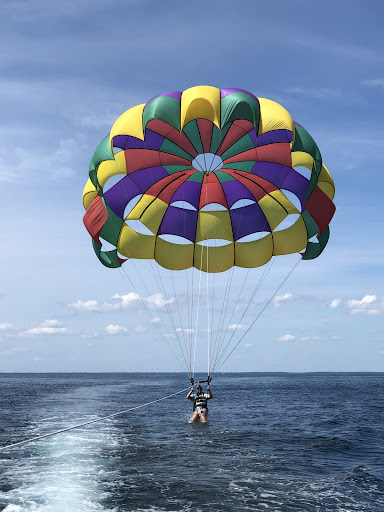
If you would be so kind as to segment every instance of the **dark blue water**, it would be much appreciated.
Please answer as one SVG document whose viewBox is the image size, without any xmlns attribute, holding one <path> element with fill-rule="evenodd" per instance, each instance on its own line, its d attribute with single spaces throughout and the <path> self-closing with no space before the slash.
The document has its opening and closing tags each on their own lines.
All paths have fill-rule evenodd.
<svg viewBox="0 0 384 512">
<path fill-rule="evenodd" d="M 42 511 L 52 512 L 135 511 L 299 511 L 384 512 L 384 374 L 232 374 L 217 376 L 211 385 L 216 398 L 210 402 L 209 424 L 188 424 L 191 403 L 185 399 L 185 393 L 128 414 L 8 450 L 0 453 L 0 509 L 7 512 Z M 188 386 L 188 380 L 180 374 L 1 374 L 0 446 L 115 412 L 156 399 Z"/>
</svg>

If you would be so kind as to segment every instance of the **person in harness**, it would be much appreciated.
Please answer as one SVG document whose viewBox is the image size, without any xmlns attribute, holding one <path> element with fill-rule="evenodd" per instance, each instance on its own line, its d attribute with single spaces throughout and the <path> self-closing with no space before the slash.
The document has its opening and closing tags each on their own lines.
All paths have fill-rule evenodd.
<svg viewBox="0 0 384 512">
<path fill-rule="evenodd" d="M 186 398 L 193 401 L 193 413 L 190 419 L 190 423 L 196 422 L 200 420 L 203 423 L 207 421 L 207 416 L 208 412 L 207 401 L 213 397 L 210 387 L 208 382 L 207 389 L 208 393 L 203 393 L 202 387 L 199 383 L 196 389 L 196 393 L 194 393 L 194 387 L 193 385 Z"/>
</svg>

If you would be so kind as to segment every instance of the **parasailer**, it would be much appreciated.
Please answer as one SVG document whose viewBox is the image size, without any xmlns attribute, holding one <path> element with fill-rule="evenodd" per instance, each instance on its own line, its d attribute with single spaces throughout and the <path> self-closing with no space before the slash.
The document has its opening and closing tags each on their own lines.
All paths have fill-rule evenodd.
<svg viewBox="0 0 384 512">
<path fill-rule="evenodd" d="M 207 401 L 213 398 L 212 392 L 210 388 L 210 384 L 208 382 L 207 387 L 207 393 L 204 393 L 201 384 L 197 384 L 196 391 L 195 393 L 193 384 L 191 389 L 187 395 L 187 399 L 193 401 L 193 413 L 190 419 L 190 423 L 194 423 L 198 421 L 205 423 L 207 422 L 208 408 Z"/>
<path fill-rule="evenodd" d="M 298 253 L 302 260 L 315 259 L 322 253 L 329 239 L 329 224 L 335 211 L 333 180 L 311 135 L 295 121 L 284 107 L 269 99 L 259 98 L 242 89 L 196 86 L 181 92 L 169 92 L 156 96 L 145 104 L 135 106 L 121 115 L 95 151 L 89 167 L 89 178 L 83 193 L 84 223 L 91 237 L 94 250 L 102 264 L 110 268 L 121 268 L 160 337 L 167 342 L 193 382 L 196 358 L 205 352 L 208 362 L 208 378 L 222 366 L 262 313 L 253 313 L 253 300 L 276 257 Z M 204 330 L 206 337 L 205 347 L 198 344 Z M 122 266 L 128 259 L 132 268 L 126 272 Z M 207 310 L 202 328 L 202 307 Z M 235 269 L 239 269 L 241 278 L 234 277 Z M 239 310 L 240 320 L 232 319 Z M 264 301 L 263 311 L 272 298 Z M 255 278 L 258 267 L 263 274 Z M 246 300 L 239 297 L 244 291 Z M 182 272 L 186 277 L 181 283 Z M 242 321 L 250 316 L 248 323 Z"/>
</svg>

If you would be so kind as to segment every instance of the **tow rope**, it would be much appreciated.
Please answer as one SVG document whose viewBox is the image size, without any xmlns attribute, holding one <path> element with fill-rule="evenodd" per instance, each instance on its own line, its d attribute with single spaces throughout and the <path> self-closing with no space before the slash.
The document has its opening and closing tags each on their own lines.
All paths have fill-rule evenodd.
<svg viewBox="0 0 384 512">
<path fill-rule="evenodd" d="M 79 428 L 87 425 L 102 421 L 116 416 L 121 415 L 134 410 L 145 407 L 150 405 L 167 399 L 189 390 L 189 387 L 179 391 L 166 396 L 156 400 L 143 404 L 109 415 L 93 420 L 89 421 L 62 429 L 49 433 L 38 436 L 15 443 L 0 447 L 0 451 L 1 451 L 28 443 L 48 437 L 56 435 L 61 433 Z"/>
</svg>

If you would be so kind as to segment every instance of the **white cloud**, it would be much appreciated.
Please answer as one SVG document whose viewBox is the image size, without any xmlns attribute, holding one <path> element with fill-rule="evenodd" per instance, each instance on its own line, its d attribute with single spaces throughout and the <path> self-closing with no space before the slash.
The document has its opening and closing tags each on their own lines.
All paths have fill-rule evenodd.
<svg viewBox="0 0 384 512">
<path fill-rule="evenodd" d="M 4 331 L 13 329 L 13 325 L 10 323 L 0 323 L 0 331 Z"/>
<path fill-rule="evenodd" d="M 151 323 L 157 324 L 157 323 L 161 322 L 161 319 L 158 317 L 153 318 L 151 319 Z"/>
<path fill-rule="evenodd" d="M 193 333 L 196 331 L 194 329 L 184 328 L 176 328 L 176 332 Z"/>
<path fill-rule="evenodd" d="M 79 299 L 76 303 L 68 304 L 68 307 L 75 309 L 79 311 L 100 311 L 100 305 L 97 300 L 93 300 L 83 301 Z"/>
<path fill-rule="evenodd" d="M 364 81 L 363 84 L 363 85 L 371 87 L 379 87 L 384 88 L 384 78 L 379 78 L 377 79 L 373 79 Z"/>
<path fill-rule="evenodd" d="M 341 303 L 341 299 L 340 298 L 336 298 L 334 299 L 333 299 L 329 305 L 330 308 L 334 309 L 338 307 Z"/>
<path fill-rule="evenodd" d="M 136 293 L 132 292 L 125 295 L 114 294 L 109 301 L 99 303 L 97 300 L 82 301 L 81 299 L 73 303 L 68 304 L 69 307 L 78 311 L 89 311 L 108 312 L 108 311 L 124 309 L 139 307 L 143 305 L 146 305 L 151 308 L 163 309 L 166 305 L 174 302 L 174 298 L 167 300 L 162 293 L 158 293 L 148 297 L 142 297 Z M 161 319 L 157 319 L 155 323 Z"/>
<path fill-rule="evenodd" d="M 243 345 L 246 347 L 251 347 L 255 346 L 251 343 L 247 343 Z"/>
<path fill-rule="evenodd" d="M 38 326 L 23 332 L 21 332 L 21 335 L 25 336 L 46 335 L 50 335 L 67 334 L 71 331 L 66 327 L 63 327 L 61 323 L 58 320 L 51 319 L 41 322 Z"/>
<path fill-rule="evenodd" d="M 278 296 L 275 297 L 272 302 L 275 307 L 279 307 L 281 303 L 293 300 L 294 298 L 294 296 L 290 293 L 285 293 L 284 295 Z"/>
<path fill-rule="evenodd" d="M 128 330 L 127 328 L 116 324 L 109 324 L 106 328 L 106 330 L 107 334 L 112 335 L 117 335 L 126 333 Z"/>
<path fill-rule="evenodd" d="M 85 331 L 85 332 L 81 334 L 81 338 L 88 339 L 96 338 L 100 336 L 101 335 L 97 332 L 95 332 Z"/>
<path fill-rule="evenodd" d="M 40 326 L 44 328 L 47 327 L 61 327 L 62 323 L 57 320 L 53 319 L 49 319 L 42 322 L 41 322 Z"/>
<path fill-rule="evenodd" d="M 135 332 L 143 332 L 147 331 L 147 328 L 146 327 L 142 325 L 139 325 L 135 327 Z"/>
<path fill-rule="evenodd" d="M 227 329 L 232 330 L 246 330 L 250 327 L 249 326 L 242 324 L 230 324 L 227 328 Z"/>
<path fill-rule="evenodd" d="M 375 295 L 365 295 L 361 300 L 357 300 L 353 299 L 346 301 L 346 307 L 350 310 L 351 314 L 379 315 L 384 315 L 384 298 L 379 298 Z"/>
<path fill-rule="evenodd" d="M 295 340 L 295 336 L 294 336 L 290 334 L 286 334 L 286 335 L 281 336 L 283 337 L 278 338 L 278 341 L 291 341 Z"/>
<path fill-rule="evenodd" d="M 301 341 L 318 341 L 322 340 L 322 338 L 318 336 L 306 336 L 304 337 L 300 337 Z"/>
</svg>

